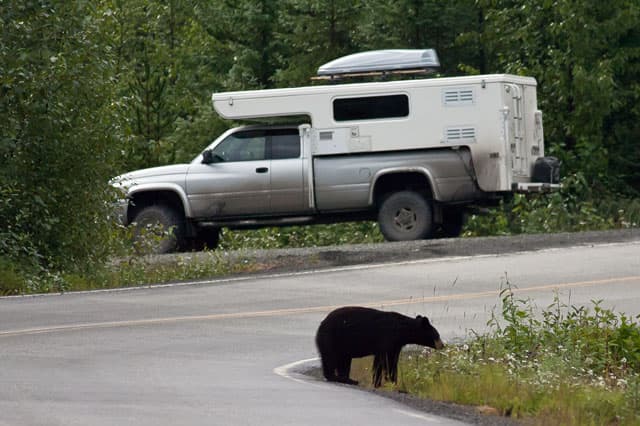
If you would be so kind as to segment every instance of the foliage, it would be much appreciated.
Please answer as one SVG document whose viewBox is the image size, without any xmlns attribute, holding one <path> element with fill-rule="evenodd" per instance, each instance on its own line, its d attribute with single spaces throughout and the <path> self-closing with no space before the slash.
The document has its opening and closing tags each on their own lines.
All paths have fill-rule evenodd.
<svg viewBox="0 0 640 426">
<path fill-rule="evenodd" d="M 109 213 L 109 178 L 128 170 L 190 160 L 231 124 L 211 112 L 210 92 L 306 85 L 319 65 L 342 55 L 370 49 L 436 47 L 443 65 L 441 75 L 497 72 L 533 75 L 539 83 L 538 102 L 545 115 L 546 152 L 564 160 L 565 190 L 549 196 L 517 197 L 486 217 L 472 217 L 466 233 L 470 235 L 593 229 L 637 226 L 640 207 L 636 198 L 640 188 L 640 5 L 634 0 L 593 1 L 505 0 L 414 0 L 388 1 L 249 0 L 205 2 L 197 0 L 97 0 L 93 2 L 52 0 L 0 0 L 0 255 L 12 278 L 37 276 L 32 288 L 68 288 L 64 277 L 91 269 L 118 250 Z M 366 224 L 225 234 L 223 247 L 306 245 L 379 240 L 375 230 Z"/>
<path fill-rule="evenodd" d="M 362 18 L 363 1 L 359 0 L 331 0 L 327 1 L 309 0 L 283 0 L 278 19 L 280 26 L 277 38 L 280 47 L 278 68 L 275 75 L 274 83 L 279 86 L 308 85 L 310 76 L 315 75 L 317 68 L 324 63 L 357 50 L 354 36 Z"/>
<path fill-rule="evenodd" d="M 582 1 L 579 5 L 570 0 L 529 0 L 518 5 L 509 0 L 482 0 L 478 2 L 483 17 L 482 43 L 486 50 L 490 72 L 505 72 L 535 76 L 539 84 L 539 104 L 545 115 L 545 138 L 550 141 L 549 152 L 560 157 L 570 172 L 581 172 L 591 181 L 620 185 L 623 181 L 639 191 L 640 149 L 635 141 L 638 135 L 638 107 L 640 67 L 640 3 L 632 0 L 615 0 L 608 2 L 593 0 Z"/>
<path fill-rule="evenodd" d="M 419 48 L 432 47 L 438 52 L 441 65 L 441 72 L 445 75 L 453 75 L 460 74 L 464 63 L 480 64 L 482 50 L 472 36 L 462 37 L 462 34 L 477 33 L 479 12 L 475 0 L 403 0 L 399 1 L 376 0 L 364 2 L 362 6 L 362 22 L 354 36 L 361 50 Z"/>
<path fill-rule="evenodd" d="M 605 188 L 591 184 L 581 172 L 563 178 L 563 186 L 560 191 L 549 194 L 536 194 L 530 195 L 516 194 L 511 200 L 502 202 L 499 208 L 491 210 L 487 215 L 472 215 L 466 225 L 465 236 L 475 236 L 505 234 L 568 232 L 636 227 L 640 225 L 640 200 L 606 193 Z"/>
<path fill-rule="evenodd" d="M 114 78 L 117 82 L 119 119 L 123 126 L 126 143 L 123 155 L 123 170 L 147 167 L 190 159 L 218 134 L 206 134 L 211 127 L 206 122 L 215 120 L 210 107 L 205 109 L 211 91 L 223 86 L 217 78 L 227 64 L 210 58 L 222 55 L 220 43 L 207 34 L 206 27 L 208 21 L 202 18 L 202 5 L 193 1 L 178 1 L 115 0 L 102 2 L 104 13 L 111 17 L 115 24 L 105 29 L 105 34 L 114 50 L 117 62 Z M 200 132 L 196 136 L 192 130 L 185 135 L 185 124 L 189 124 Z M 190 138 L 182 141 L 181 136 Z"/>
<path fill-rule="evenodd" d="M 301 227 L 297 226 L 281 228 L 267 228 L 254 231 L 224 231 L 220 243 L 220 250 L 236 250 L 244 248 L 267 249 L 294 247 L 310 247 L 346 244 L 378 243 L 384 241 L 376 223 L 370 222 L 351 223 L 330 225 L 318 225 Z"/>
<path fill-rule="evenodd" d="M 640 317 L 633 318 L 604 308 L 601 301 L 594 301 L 591 308 L 565 305 L 556 294 L 554 303 L 540 311 L 529 299 L 517 297 L 517 291 L 507 280 L 501 292 L 502 306 L 489 321 L 489 331 L 483 334 L 472 333 L 464 343 L 448 345 L 443 351 L 432 352 L 428 350 L 410 353 L 401 358 L 399 390 L 429 398 L 479 406 L 490 406 L 502 415 L 527 419 L 527 424 L 564 424 L 568 425 L 599 424 L 634 425 L 640 423 Z M 353 377 L 365 377 L 367 364 L 359 363 Z"/>
<path fill-rule="evenodd" d="M 110 196 L 107 181 L 113 175 L 118 131 L 111 104 L 112 55 L 101 30 L 108 20 L 88 3 L 36 1 L 29 2 L 6 0 L 1 2 L 0 15 L 2 36 L 0 40 L 0 121 L 2 128 L 0 143 L 0 232 L 1 238 L 0 255 L 15 261 L 19 268 L 27 269 L 75 267 L 78 263 L 96 261 L 105 257 L 105 246 L 99 243 L 106 238 L 108 211 L 106 201 Z"/>
</svg>

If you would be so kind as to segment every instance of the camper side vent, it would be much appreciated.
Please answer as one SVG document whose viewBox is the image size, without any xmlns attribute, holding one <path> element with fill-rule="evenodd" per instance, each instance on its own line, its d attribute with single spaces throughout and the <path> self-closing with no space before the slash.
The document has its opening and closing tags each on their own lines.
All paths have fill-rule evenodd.
<svg viewBox="0 0 640 426">
<path fill-rule="evenodd" d="M 323 141 L 330 140 L 334 139 L 333 138 L 333 132 L 331 131 L 321 131 L 319 134 L 319 139 Z"/>
<path fill-rule="evenodd" d="M 442 94 L 443 106 L 457 106 L 474 105 L 474 92 L 473 88 L 467 88 L 455 88 L 443 89 Z"/>
<path fill-rule="evenodd" d="M 463 127 L 450 127 L 445 129 L 445 142 L 453 143 L 466 142 L 475 142 L 476 136 L 476 131 L 475 127 L 467 126 Z"/>
</svg>

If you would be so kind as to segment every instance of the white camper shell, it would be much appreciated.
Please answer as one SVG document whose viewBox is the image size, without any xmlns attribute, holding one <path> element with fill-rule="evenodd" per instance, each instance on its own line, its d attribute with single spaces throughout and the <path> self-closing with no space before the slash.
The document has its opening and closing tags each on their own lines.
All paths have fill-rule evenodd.
<svg viewBox="0 0 640 426">
<path fill-rule="evenodd" d="M 535 161 L 544 155 L 542 113 L 537 109 L 536 82 L 534 78 L 503 74 L 460 77 L 331 85 L 219 93 L 212 95 L 213 105 L 218 114 L 224 118 L 242 120 L 305 115 L 310 119 L 311 156 L 416 150 L 420 149 L 468 147 L 472 155 L 473 165 L 479 188 L 487 192 L 539 189 L 543 184 L 530 182 Z"/>
</svg>

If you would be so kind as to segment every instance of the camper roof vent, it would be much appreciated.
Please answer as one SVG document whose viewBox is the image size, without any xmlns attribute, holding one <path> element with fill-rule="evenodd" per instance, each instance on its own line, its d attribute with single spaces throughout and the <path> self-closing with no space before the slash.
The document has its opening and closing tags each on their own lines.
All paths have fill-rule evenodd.
<svg viewBox="0 0 640 426">
<path fill-rule="evenodd" d="M 336 59 L 319 67 L 316 79 L 330 79 L 346 77 L 352 77 L 393 74 L 425 74 L 433 71 L 440 66 L 439 59 L 434 49 L 406 49 L 404 50 L 377 50 L 353 54 Z"/>
</svg>

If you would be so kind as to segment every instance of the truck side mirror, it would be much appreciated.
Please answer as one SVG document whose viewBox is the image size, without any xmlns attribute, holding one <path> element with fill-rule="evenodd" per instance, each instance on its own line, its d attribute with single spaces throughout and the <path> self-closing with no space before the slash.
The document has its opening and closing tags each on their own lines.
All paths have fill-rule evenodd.
<svg viewBox="0 0 640 426">
<path fill-rule="evenodd" d="M 203 157 L 201 163 L 204 164 L 209 164 L 213 163 L 213 155 L 211 150 L 204 150 L 202 154 Z"/>
<path fill-rule="evenodd" d="M 202 156 L 203 156 L 202 160 L 202 164 L 209 164 L 222 162 L 225 160 L 217 154 L 214 153 L 213 150 L 209 149 L 204 151 L 203 150 Z"/>
</svg>

